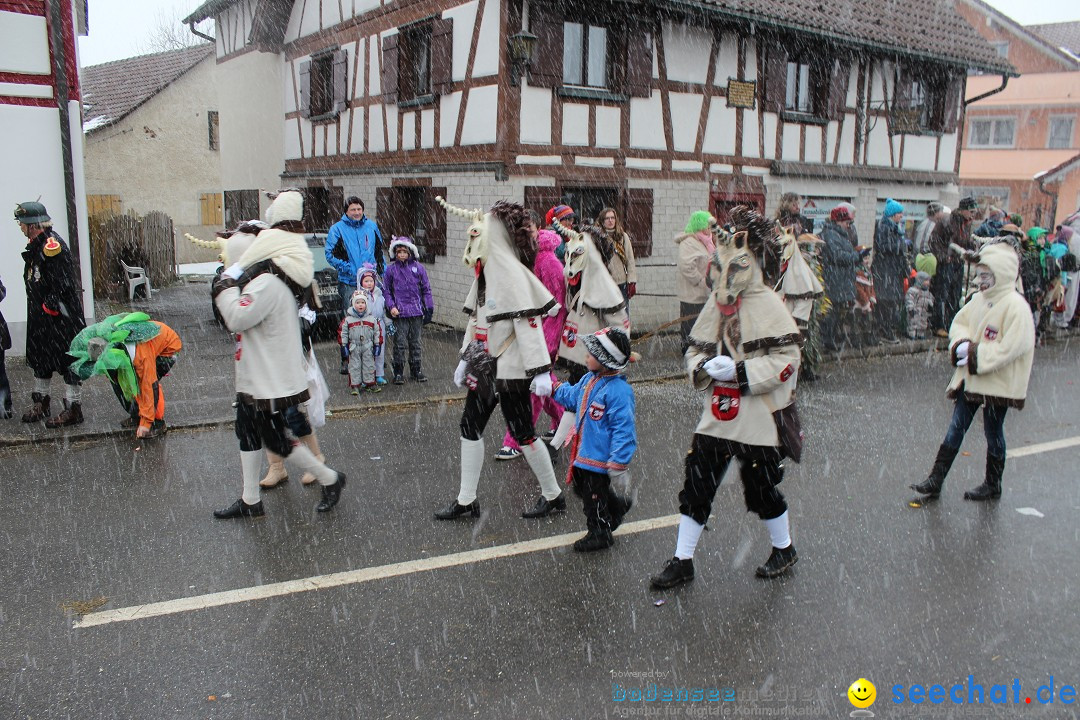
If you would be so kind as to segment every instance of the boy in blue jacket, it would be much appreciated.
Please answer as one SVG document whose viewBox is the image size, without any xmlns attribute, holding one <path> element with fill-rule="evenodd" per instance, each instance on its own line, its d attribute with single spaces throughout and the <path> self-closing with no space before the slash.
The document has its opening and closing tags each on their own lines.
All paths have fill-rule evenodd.
<svg viewBox="0 0 1080 720">
<path fill-rule="evenodd" d="M 575 384 L 554 382 L 553 398 L 569 411 L 577 413 L 570 457 L 570 477 L 575 493 L 582 498 L 589 533 L 572 545 L 576 552 L 590 552 L 609 548 L 614 542 L 612 534 L 632 505 L 631 499 L 614 492 L 612 482 L 625 489 L 628 483 L 628 465 L 636 450 L 635 401 L 633 390 L 622 372 L 632 360 L 629 336 L 620 328 L 605 328 L 581 338 L 589 352 L 586 362 L 588 372 Z"/>
</svg>

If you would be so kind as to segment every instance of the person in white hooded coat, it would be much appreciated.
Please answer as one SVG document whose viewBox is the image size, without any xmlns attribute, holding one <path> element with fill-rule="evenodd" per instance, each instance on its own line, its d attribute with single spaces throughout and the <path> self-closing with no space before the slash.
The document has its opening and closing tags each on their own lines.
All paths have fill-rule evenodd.
<svg viewBox="0 0 1080 720">
<path fill-rule="evenodd" d="M 345 475 L 325 466 L 306 445 L 294 444 L 286 437 L 284 410 L 308 400 L 307 380 L 303 365 L 297 299 L 314 280 L 313 259 L 302 234 L 303 196 L 297 191 L 280 192 L 265 213 L 270 229 L 261 231 L 242 254 L 231 249 L 234 242 L 242 242 L 235 234 L 229 239 L 229 258 L 240 258 L 226 269 L 212 291 L 213 299 L 228 329 L 237 335 L 236 362 L 237 415 L 235 429 L 240 446 L 243 477 L 243 495 L 230 506 L 213 512 L 218 519 L 262 516 L 264 512 L 259 486 L 263 445 L 281 457 L 293 459 L 304 471 L 313 473 L 322 487 L 322 498 L 316 509 L 324 513 L 335 506 L 345 485 Z"/>
<path fill-rule="evenodd" d="M 981 406 L 987 447 L 985 480 L 982 484 L 964 494 L 965 499 L 980 501 L 1000 498 L 1006 454 L 1004 419 L 1009 407 L 1023 409 L 1032 365 L 1035 343 L 1035 328 L 1030 308 L 1016 285 L 1020 263 L 1016 252 L 1007 242 L 993 242 L 968 257 L 969 262 L 976 263 L 978 291 L 957 313 L 950 327 L 950 359 L 955 368 L 946 393 L 955 400 L 953 416 L 928 478 L 921 483 L 911 485 L 912 489 L 930 498 L 937 497 L 977 410 Z"/>
</svg>

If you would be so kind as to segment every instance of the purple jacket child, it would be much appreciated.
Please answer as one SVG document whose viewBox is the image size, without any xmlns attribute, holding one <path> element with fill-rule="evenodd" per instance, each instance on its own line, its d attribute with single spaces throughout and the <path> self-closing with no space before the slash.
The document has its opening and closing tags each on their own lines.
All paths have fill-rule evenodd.
<svg viewBox="0 0 1080 720">
<path fill-rule="evenodd" d="M 425 269 L 417 259 L 418 253 L 416 246 L 406 237 L 394 236 L 390 246 L 390 256 L 392 260 L 386 268 L 384 279 L 386 307 L 388 316 L 396 309 L 399 317 L 407 318 L 423 316 L 434 307 L 430 283 Z M 410 257 L 404 261 L 397 258 L 397 251 L 403 248 L 409 251 Z"/>
</svg>

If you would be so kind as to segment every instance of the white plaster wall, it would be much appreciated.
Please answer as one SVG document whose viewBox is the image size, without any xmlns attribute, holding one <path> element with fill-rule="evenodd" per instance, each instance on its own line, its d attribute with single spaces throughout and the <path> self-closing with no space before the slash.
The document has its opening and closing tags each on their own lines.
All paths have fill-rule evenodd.
<svg viewBox="0 0 1080 720">
<path fill-rule="evenodd" d="M 403 113 L 401 117 L 403 133 L 402 134 L 402 150 L 411 150 L 415 148 L 416 116 L 415 112 Z"/>
<path fill-rule="evenodd" d="M 535 88 L 523 85 L 521 92 L 521 111 L 519 117 L 520 127 L 519 134 L 521 142 L 527 144 L 550 144 L 552 129 L 551 115 L 552 99 L 552 90 L 545 88 Z M 444 118 L 446 111 L 445 106 L 443 112 Z"/>
<path fill-rule="evenodd" d="M 372 34 L 369 38 L 367 46 L 369 55 L 369 62 L 370 70 L 368 80 L 368 97 L 374 97 L 381 94 L 381 57 L 379 37 Z M 393 33 L 385 33 L 388 35 Z"/>
<path fill-rule="evenodd" d="M 296 138 L 295 124 L 282 121 L 286 110 L 285 67 L 279 54 L 250 52 L 219 64 L 210 61 L 210 71 L 216 87 L 221 145 L 220 156 L 220 188 L 232 190 L 275 187 L 279 184 L 286 154 L 286 135 Z M 289 84 L 289 103 L 293 99 Z"/>
<path fill-rule="evenodd" d="M 376 153 L 386 151 L 384 135 L 384 106 L 380 104 L 369 105 L 367 114 L 368 120 L 368 136 L 369 152 Z"/>
<path fill-rule="evenodd" d="M 756 46 L 752 38 L 748 38 L 746 44 L 744 76 L 746 81 L 756 81 L 757 77 L 757 55 Z"/>
<path fill-rule="evenodd" d="M 839 164 L 852 164 L 854 157 L 855 127 L 855 113 L 846 113 L 842 130 L 840 134 L 840 141 Z"/>
<path fill-rule="evenodd" d="M 770 159 L 775 159 L 775 139 L 777 130 L 778 120 L 776 113 L 764 113 L 763 133 L 765 158 Z"/>
<path fill-rule="evenodd" d="M 654 93 L 648 98 L 631 98 L 630 103 L 630 145 L 634 148 L 667 150 L 663 129 L 663 121 L 661 99 L 658 93 Z"/>
<path fill-rule="evenodd" d="M 421 148 L 434 148 L 435 144 L 434 140 L 435 118 L 435 113 L 433 109 L 429 109 L 421 111 Z"/>
<path fill-rule="evenodd" d="M 673 142 L 675 151 L 689 152 L 695 150 L 697 130 L 702 104 L 705 98 L 700 94 L 670 92 L 669 97 L 673 135 Z"/>
<path fill-rule="evenodd" d="M 455 144 L 456 127 L 459 114 L 462 94 L 459 90 L 443 96 L 438 99 L 441 104 L 440 121 L 440 146 L 449 147 Z M 548 118 L 548 127 L 550 136 L 550 118 Z"/>
<path fill-rule="evenodd" d="M 361 98 L 366 96 L 366 83 L 367 79 L 363 72 L 364 64 L 364 58 L 367 51 L 367 38 L 360 38 L 354 43 L 347 46 L 349 53 L 349 66 L 350 98 Z M 358 55 L 360 61 L 354 63 Z"/>
<path fill-rule="evenodd" d="M 473 28 L 475 23 L 478 6 L 478 1 L 473 1 L 444 11 L 441 17 L 453 20 L 453 44 L 452 77 L 453 81 L 460 81 L 465 79 L 468 55 L 471 44 Z"/>
<path fill-rule="evenodd" d="M 388 106 L 384 104 L 384 118 L 387 130 L 388 144 L 387 150 L 393 152 L 398 150 L 398 144 L 397 140 L 398 130 L 398 109 L 396 105 L 390 105 Z"/>
<path fill-rule="evenodd" d="M 348 150 L 352 153 L 362 153 L 364 149 L 364 142 L 365 130 L 367 126 L 366 108 L 362 106 L 352 110 L 352 124 L 351 145 Z M 346 123 L 345 128 L 349 127 Z"/>
<path fill-rule="evenodd" d="M 46 21 L 45 17 L 4 11 L 0 13 L 0 72 L 14 72 L 36 74 L 47 74 L 51 72 L 51 65 Z"/>
<path fill-rule="evenodd" d="M 782 147 L 783 159 L 787 161 L 799 161 L 800 129 L 799 125 L 791 123 L 785 123 L 783 127 L 782 140 Z"/>
<path fill-rule="evenodd" d="M 621 125 L 622 109 L 617 107 L 596 106 L 596 148 L 617 148 L 621 146 Z"/>
<path fill-rule="evenodd" d="M 958 139 L 958 134 L 948 134 L 942 136 L 942 140 L 938 158 L 937 170 L 944 172 L 953 172 L 955 167 L 956 151 Z"/>
<path fill-rule="evenodd" d="M 745 157 L 752 158 L 757 158 L 760 156 L 759 147 L 759 132 L 758 115 L 757 111 L 743 110 L 743 132 L 742 153 Z"/>
<path fill-rule="evenodd" d="M 822 134 L 825 129 L 821 126 L 812 126 L 808 125 L 806 129 L 805 150 L 805 162 L 812 163 L 818 163 L 822 162 L 821 151 L 821 146 Z"/>
<path fill-rule="evenodd" d="M 331 1 L 327 2 L 320 2 L 321 10 L 321 28 L 330 28 L 339 23 L 343 20 L 342 15 L 343 9 L 338 2 Z"/>
<path fill-rule="evenodd" d="M 72 137 L 72 166 L 75 182 L 78 237 L 71 237 L 68 228 L 65 186 L 57 109 L 4 105 L 0 105 L 0 125 L 5 129 L 0 135 L 0 152 L 8 168 L 20 167 L 19 172 L 0 173 L 0 195 L 9 201 L 9 213 L 13 213 L 15 203 L 37 200 L 44 204 L 53 221 L 54 229 L 79 253 L 83 294 L 84 315 L 89 318 L 94 314 L 92 291 L 92 266 L 86 216 L 83 146 L 79 139 L 81 132 L 80 108 L 78 102 L 71 102 L 68 107 Z M 13 347 L 6 354 L 22 357 L 25 350 L 26 295 L 21 276 L 24 263 L 20 255 L 26 243 L 14 221 L 8 220 L 10 224 L 0 245 L 0 270 L 7 292 L 2 311 L 11 331 Z"/>
<path fill-rule="evenodd" d="M 478 38 L 473 70 L 473 78 L 485 77 L 497 75 L 501 48 L 499 22 L 502 3 L 493 1 L 485 3 L 485 10 Z M 464 43 L 467 49 L 471 42 L 471 38 Z"/>
<path fill-rule="evenodd" d="M 714 75 L 714 85 L 721 86 L 726 86 L 729 78 L 737 78 L 738 60 L 738 54 L 737 37 L 732 33 L 726 33 L 722 35 Z"/>
<path fill-rule="evenodd" d="M 588 145 L 588 127 L 589 107 L 583 104 L 569 103 L 563 103 L 562 143 L 566 145 Z"/>
<path fill-rule="evenodd" d="M 703 147 L 703 152 L 734 155 L 736 150 L 735 143 L 735 128 L 737 113 L 735 109 L 726 107 L 726 101 L 722 98 L 714 98 L 711 103 L 708 116 Z M 744 134 L 746 131 L 746 123 L 744 123 Z"/>
<path fill-rule="evenodd" d="M 699 28 L 680 23 L 665 22 L 662 27 L 668 80 L 698 83 L 705 83 L 711 46 L 711 33 Z"/>
<path fill-rule="evenodd" d="M 498 97 L 498 85 L 491 85 L 472 89 L 467 104 L 461 144 L 466 145 L 495 143 L 497 137 L 496 132 Z"/>
<path fill-rule="evenodd" d="M 352 15 L 357 16 L 361 15 L 371 10 L 379 7 L 383 4 L 384 0 L 347 0 L 352 2 Z"/>
<path fill-rule="evenodd" d="M 933 136 L 926 136 L 906 135 L 904 142 L 904 156 L 903 169 L 933 171 L 935 167 L 937 156 L 937 138 Z"/>
<path fill-rule="evenodd" d="M 867 140 L 867 164 L 887 167 L 891 166 L 889 138 L 885 122 L 885 118 L 881 117 L 870 133 Z"/>
</svg>

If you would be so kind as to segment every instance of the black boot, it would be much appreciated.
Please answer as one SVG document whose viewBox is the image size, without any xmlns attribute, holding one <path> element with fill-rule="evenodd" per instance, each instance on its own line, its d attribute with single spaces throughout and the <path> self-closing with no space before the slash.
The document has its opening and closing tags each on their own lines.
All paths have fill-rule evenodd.
<svg viewBox="0 0 1080 720">
<path fill-rule="evenodd" d="M 573 550 L 577 552 L 592 552 L 610 548 L 614 543 L 614 539 L 610 530 L 604 529 L 589 529 L 588 534 L 573 543 Z"/>
<path fill-rule="evenodd" d="M 682 583 L 694 580 L 694 568 L 692 559 L 682 560 L 674 556 L 666 562 L 662 571 L 658 574 L 651 577 L 650 582 L 652 587 L 662 589 L 670 588 Z"/>
<path fill-rule="evenodd" d="M 50 416 L 50 396 L 34 392 L 32 394 L 32 406 L 22 417 L 22 422 L 26 423 L 39 422 Z"/>
<path fill-rule="evenodd" d="M 538 499 L 532 509 L 522 512 L 521 516 L 524 518 L 540 518 L 556 512 L 565 512 L 567 508 L 564 493 L 559 493 L 561 494 L 549 502 L 542 494 Z"/>
<path fill-rule="evenodd" d="M 774 578 L 781 575 L 797 562 L 798 558 L 794 545 L 790 545 L 786 548 L 773 548 L 769 558 L 763 566 L 759 566 L 756 570 L 756 576 L 763 578 Z"/>
<path fill-rule="evenodd" d="M 45 421 L 45 426 L 50 429 L 81 424 L 84 420 L 80 402 L 69 402 L 65 399 L 63 402 L 65 408 L 60 414 Z"/>
<path fill-rule="evenodd" d="M 611 518 L 610 528 L 613 532 L 620 526 L 626 513 L 633 507 L 633 500 L 628 496 L 621 496 L 613 491 L 609 491 L 609 496 L 608 505 Z"/>
<path fill-rule="evenodd" d="M 337 479 L 334 484 L 322 486 L 322 497 L 321 501 L 316 508 L 316 512 L 326 512 L 332 509 L 338 503 L 342 491 L 346 484 L 346 477 L 343 473 L 337 472 Z"/>
<path fill-rule="evenodd" d="M 930 474 L 924 482 L 910 485 L 910 488 L 929 497 L 937 497 L 940 493 L 946 476 L 958 452 L 959 448 L 951 448 L 943 444 L 939 448 Z"/>
<path fill-rule="evenodd" d="M 986 459 L 986 475 L 983 483 L 975 488 L 964 493 L 964 498 L 968 500 L 981 501 L 1000 498 L 1002 477 L 1006 458 L 993 456 L 988 453 Z"/>
<path fill-rule="evenodd" d="M 444 520 L 451 520 L 467 514 L 474 518 L 480 517 L 480 507 L 479 502 L 475 500 L 467 505 L 461 505 L 455 500 L 442 510 L 434 513 L 435 519 Z"/>
</svg>

